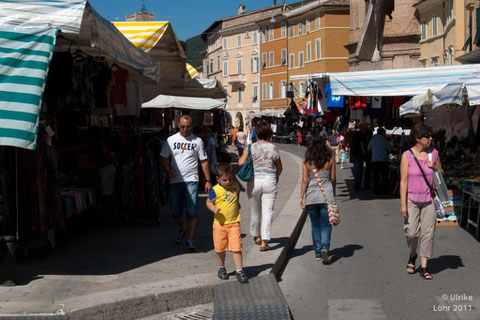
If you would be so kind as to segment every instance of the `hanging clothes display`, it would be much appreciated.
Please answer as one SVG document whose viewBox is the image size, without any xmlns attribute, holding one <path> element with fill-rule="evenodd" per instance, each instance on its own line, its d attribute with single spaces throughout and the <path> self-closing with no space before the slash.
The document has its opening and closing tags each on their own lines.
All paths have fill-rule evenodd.
<svg viewBox="0 0 480 320">
<path fill-rule="evenodd" d="M 324 114 L 324 110 L 321 105 L 323 97 L 320 89 L 312 80 L 307 87 L 307 92 L 305 96 L 307 100 L 306 114 L 321 116 L 325 115 Z"/>
</svg>

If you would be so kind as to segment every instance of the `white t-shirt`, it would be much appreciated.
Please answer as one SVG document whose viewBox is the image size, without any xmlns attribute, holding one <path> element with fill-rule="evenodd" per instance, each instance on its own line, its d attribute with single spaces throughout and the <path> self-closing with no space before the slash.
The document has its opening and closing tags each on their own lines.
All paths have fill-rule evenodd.
<svg viewBox="0 0 480 320">
<path fill-rule="evenodd" d="M 178 133 L 169 137 L 163 147 L 160 155 L 165 158 L 170 158 L 172 155 L 171 166 L 171 170 L 177 174 L 175 178 L 170 179 L 170 183 L 189 182 L 198 182 L 198 160 L 206 160 L 207 156 L 202 139 L 192 134 L 188 137 L 184 137 Z"/>
</svg>

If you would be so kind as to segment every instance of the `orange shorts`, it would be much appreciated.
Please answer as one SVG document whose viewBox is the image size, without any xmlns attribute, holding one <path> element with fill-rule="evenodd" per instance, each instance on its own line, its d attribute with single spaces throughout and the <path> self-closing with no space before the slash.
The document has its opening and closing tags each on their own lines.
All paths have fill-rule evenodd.
<svg viewBox="0 0 480 320">
<path fill-rule="evenodd" d="M 213 224 L 213 236 L 214 246 L 215 252 L 219 253 L 227 251 L 227 248 L 231 252 L 241 252 L 243 248 L 241 240 L 240 224 L 238 221 L 237 223 L 221 225 L 219 224 Z"/>
</svg>

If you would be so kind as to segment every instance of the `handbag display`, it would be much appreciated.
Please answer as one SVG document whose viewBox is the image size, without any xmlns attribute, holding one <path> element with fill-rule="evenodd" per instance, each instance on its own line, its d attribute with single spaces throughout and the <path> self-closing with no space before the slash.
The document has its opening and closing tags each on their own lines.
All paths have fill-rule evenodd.
<svg viewBox="0 0 480 320">
<path fill-rule="evenodd" d="M 326 195 L 319 177 L 318 172 L 316 168 L 312 170 L 316 179 L 323 196 L 327 203 L 327 209 L 329 221 L 329 223 L 333 225 L 334 226 L 338 225 L 341 221 L 338 208 L 338 205 L 330 203 Z"/>
<path fill-rule="evenodd" d="M 238 173 L 237 174 L 238 178 L 242 180 L 243 181 L 248 181 L 252 178 L 253 174 L 253 160 L 251 156 L 251 145 L 248 145 L 248 155 L 246 163 L 242 165 Z"/>
</svg>

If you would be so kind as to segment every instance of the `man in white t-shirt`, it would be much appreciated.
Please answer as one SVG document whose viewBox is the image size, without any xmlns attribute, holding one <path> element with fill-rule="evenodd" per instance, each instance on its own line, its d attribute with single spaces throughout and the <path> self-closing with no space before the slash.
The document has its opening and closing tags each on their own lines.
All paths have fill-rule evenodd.
<svg viewBox="0 0 480 320">
<path fill-rule="evenodd" d="M 200 138 L 192 134 L 192 118 L 186 114 L 180 117 L 178 124 L 179 133 L 170 136 L 161 151 L 161 163 L 166 172 L 167 176 L 170 180 L 170 203 L 172 214 L 180 228 L 179 234 L 176 241 L 179 245 L 186 236 L 187 248 L 193 251 L 196 247 L 193 240 L 193 235 L 196 223 L 198 217 L 197 213 L 198 175 L 198 164 L 199 160 L 206 179 L 205 190 L 208 194 L 212 186 L 211 173 L 209 167 L 208 159 L 203 142 Z M 187 216 L 186 224 L 183 216 L 184 208 Z"/>
</svg>

